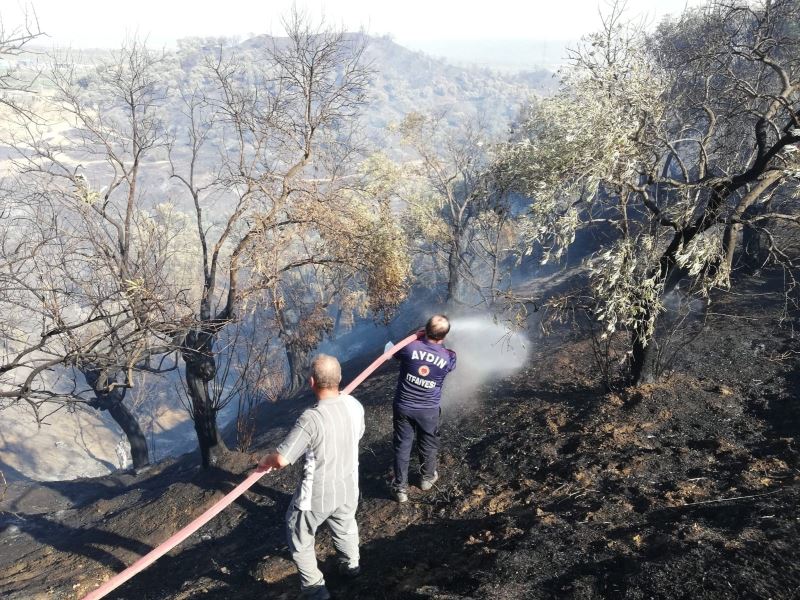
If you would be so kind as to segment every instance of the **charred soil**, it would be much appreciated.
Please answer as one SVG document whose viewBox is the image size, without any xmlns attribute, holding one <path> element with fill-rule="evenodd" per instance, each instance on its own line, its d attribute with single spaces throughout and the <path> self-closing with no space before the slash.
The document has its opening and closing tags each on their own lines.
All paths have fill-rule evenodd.
<svg viewBox="0 0 800 600">
<path fill-rule="evenodd" d="M 662 383 L 623 393 L 607 393 L 600 387 L 587 340 L 574 336 L 537 339 L 528 366 L 511 378 L 478 389 L 470 409 L 446 413 L 439 482 L 427 494 L 413 487 L 409 504 L 397 505 L 388 496 L 391 456 L 391 399 L 396 369 L 384 367 L 356 392 L 367 409 L 367 433 L 362 445 L 360 523 L 363 576 L 350 582 L 335 576 L 333 547 L 325 531 L 318 536 L 318 554 L 335 598 L 371 599 L 564 598 L 800 598 L 800 407 L 798 399 L 800 344 L 768 280 L 754 282 L 741 293 L 720 295 L 707 317 L 707 326 L 678 356 L 671 375 Z M 253 456 L 233 453 L 213 470 L 202 472 L 190 457 L 156 465 L 145 473 L 50 484 L 13 484 L 0 505 L 0 595 L 9 599 L 78 598 L 163 540 L 236 484 L 254 463 Z M 138 599 L 239 598 L 293 598 L 298 579 L 284 543 L 283 516 L 299 471 L 294 467 L 266 478 L 197 534 L 109 597 Z M 281 438 L 304 402 L 268 406 L 260 416 L 259 448 L 266 449 Z M 351 376 L 363 365 L 356 360 L 347 367 Z"/>
</svg>

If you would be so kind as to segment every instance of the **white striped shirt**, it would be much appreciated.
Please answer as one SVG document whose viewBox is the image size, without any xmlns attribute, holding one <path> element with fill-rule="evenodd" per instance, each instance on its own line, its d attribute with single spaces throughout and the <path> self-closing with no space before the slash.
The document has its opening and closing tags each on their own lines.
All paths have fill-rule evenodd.
<svg viewBox="0 0 800 600">
<path fill-rule="evenodd" d="M 331 511 L 345 503 L 357 502 L 358 496 L 358 443 L 364 432 L 364 411 L 362 406 L 353 396 L 342 396 L 324 399 L 315 406 L 304 411 L 277 450 L 292 465 L 300 456 L 305 455 L 303 475 L 294 496 L 293 502 L 298 509 L 325 512 Z"/>
</svg>

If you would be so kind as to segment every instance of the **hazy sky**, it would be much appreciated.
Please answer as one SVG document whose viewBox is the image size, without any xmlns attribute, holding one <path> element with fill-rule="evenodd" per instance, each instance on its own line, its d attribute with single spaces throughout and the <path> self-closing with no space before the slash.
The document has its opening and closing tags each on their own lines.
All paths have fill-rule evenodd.
<svg viewBox="0 0 800 600">
<path fill-rule="evenodd" d="M 428 41 L 498 39 L 563 40 L 575 39 L 597 28 L 599 6 L 607 6 L 606 0 L 394 0 L 298 0 L 297 5 L 315 15 L 324 13 L 327 21 L 356 29 L 362 26 L 372 35 L 391 33 L 397 41 L 413 47 L 415 42 Z M 49 43 L 77 47 L 114 47 L 129 33 L 146 34 L 153 45 L 172 45 L 176 39 L 189 36 L 238 36 L 244 38 L 253 33 L 281 33 L 280 16 L 293 4 L 292 0 L 135 0 L 131 2 L 114 2 L 107 0 L 33 0 L 2 0 L 0 12 L 7 30 L 19 24 L 25 6 L 33 6 L 42 28 L 50 37 Z M 628 0 L 629 13 L 646 15 L 651 21 L 669 13 L 678 13 L 688 3 L 695 4 L 701 0 Z"/>
</svg>

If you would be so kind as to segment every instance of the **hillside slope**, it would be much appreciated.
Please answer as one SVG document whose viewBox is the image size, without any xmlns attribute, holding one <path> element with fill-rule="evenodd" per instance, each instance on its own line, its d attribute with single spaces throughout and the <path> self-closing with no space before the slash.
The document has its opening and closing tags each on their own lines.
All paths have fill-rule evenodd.
<svg viewBox="0 0 800 600">
<path fill-rule="evenodd" d="M 387 366 L 361 387 L 357 395 L 367 408 L 367 433 L 361 449 L 362 502 L 359 513 L 364 574 L 353 583 L 329 576 L 329 586 L 338 598 L 476 599 L 481 598 L 794 598 L 800 588 L 800 511 L 798 376 L 800 348 L 788 321 L 780 321 L 780 295 L 766 278 L 719 297 L 705 329 L 679 357 L 674 375 L 665 382 L 624 395 L 603 393 L 597 384 L 588 341 L 573 334 L 536 340 L 529 364 L 513 377 L 478 390 L 470 411 L 446 416 L 441 482 L 427 495 L 413 488 L 411 502 L 399 506 L 386 496 L 390 461 L 390 402 L 396 371 Z M 160 465 L 137 478 L 129 475 L 40 486 L 11 486 L 3 503 L 0 542 L 0 595 L 9 599 L 76 598 L 168 536 L 241 479 L 253 459 L 233 454 L 224 469 L 202 474 L 189 458 Z M 282 518 L 298 473 L 296 467 L 268 477 L 183 546 L 121 588 L 112 598 L 293 598 L 298 580 L 285 549 Z M 261 417 L 260 448 L 267 448 L 280 438 L 303 404 L 271 406 Z M 323 533 L 318 552 L 332 573 L 332 545 Z M 348 364 L 350 376 L 365 364 L 366 359 Z"/>
<path fill-rule="evenodd" d="M 548 73 L 512 75 L 481 69 L 458 67 L 401 46 L 386 38 L 368 38 L 365 59 L 372 67 L 374 75 L 361 122 L 364 136 L 370 141 L 366 153 L 381 150 L 400 158 L 399 141 L 388 133 L 387 126 L 400 121 L 410 111 L 446 112 L 451 126 L 463 126 L 463 115 L 480 116 L 491 130 L 502 138 L 510 120 L 517 115 L 520 104 L 537 91 L 538 82 L 549 82 Z M 9 427 L 0 436 L 0 469 L 9 480 L 25 479 L 50 480 L 101 475 L 115 471 L 119 464 L 115 446 L 121 441 L 128 446 L 120 429 L 107 415 L 88 408 L 64 417 L 65 410 L 51 417 L 44 428 L 39 428 L 24 404 L 2 408 Z M 196 437 L 187 414 L 174 391 L 181 388 L 176 372 L 164 376 L 140 377 L 125 402 L 137 416 L 147 438 L 153 459 L 185 452 L 196 446 Z M 181 44 L 177 50 L 167 52 L 157 66 L 160 81 L 173 90 L 201 89 L 212 85 L 202 68 L 204 53 L 214 53 L 220 40 L 195 40 Z M 149 156 L 139 169 L 144 209 L 168 201 L 180 210 L 193 214 L 193 200 L 170 176 L 170 167 L 163 150 Z M 79 163 L 90 183 L 100 188 L 109 181 L 109 165 L 100 155 L 88 156 L 75 150 L 70 157 L 76 168 Z M 90 94 L 99 94 L 89 84 L 96 75 L 94 63 L 109 59 L 109 50 L 84 51 L 74 56 L 76 73 Z M 174 93 L 160 103 L 159 117 L 174 133 L 187 126 L 185 108 Z M 50 61 L 43 48 L 8 58 L 8 65 L 21 68 L 20 77 L 32 77 Z M 257 64 L 276 39 L 259 35 L 236 46 L 251 67 Z M 68 135 L 75 135 L 68 121 L 52 122 L 43 135 L 51 144 L 69 146 Z M 194 166 L 198 177 L 219 170 L 219 154 L 215 150 L 203 155 Z M 0 141 L 0 178 L 13 170 L 10 157 L 16 155 L 12 148 Z M 218 224 L 227 216 L 225 205 L 206 208 L 205 216 Z M 173 153 L 189 162 L 188 147 L 177 142 Z M 51 92 L 45 76 L 36 81 L 44 98 Z M 222 423 L 236 417 L 234 405 L 219 417 Z M 59 380 L 68 388 L 74 373 L 70 370 Z M 0 119 L 0 130 L 14 126 L 14 120 Z M 213 148 L 226 142 L 217 138 L 208 145 Z M 187 224 L 187 244 L 195 243 Z M 54 372 L 54 388 L 59 378 Z"/>
</svg>

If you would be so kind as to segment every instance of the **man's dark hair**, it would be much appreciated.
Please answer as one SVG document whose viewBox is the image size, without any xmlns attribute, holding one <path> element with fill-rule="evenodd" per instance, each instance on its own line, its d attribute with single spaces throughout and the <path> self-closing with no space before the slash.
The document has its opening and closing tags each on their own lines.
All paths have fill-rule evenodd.
<svg viewBox="0 0 800 600">
<path fill-rule="evenodd" d="M 438 314 L 431 317 L 426 324 L 425 329 L 427 338 L 435 341 L 444 340 L 450 329 L 450 323 L 448 318 L 446 315 Z"/>
</svg>

